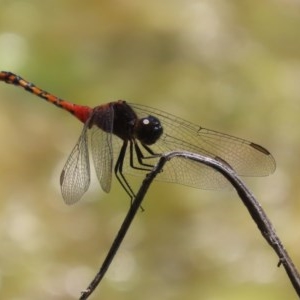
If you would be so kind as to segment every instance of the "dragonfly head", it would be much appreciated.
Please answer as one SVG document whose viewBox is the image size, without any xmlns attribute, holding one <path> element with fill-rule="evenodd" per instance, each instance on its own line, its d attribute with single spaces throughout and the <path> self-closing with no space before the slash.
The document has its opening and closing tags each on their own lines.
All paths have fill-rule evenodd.
<svg viewBox="0 0 300 300">
<path fill-rule="evenodd" d="M 138 120 L 135 126 L 135 137 L 143 144 L 147 145 L 151 145 L 153 144 L 159 139 L 163 132 L 163 128 L 158 118 L 150 115 L 147 117 L 138 119 Z"/>
</svg>

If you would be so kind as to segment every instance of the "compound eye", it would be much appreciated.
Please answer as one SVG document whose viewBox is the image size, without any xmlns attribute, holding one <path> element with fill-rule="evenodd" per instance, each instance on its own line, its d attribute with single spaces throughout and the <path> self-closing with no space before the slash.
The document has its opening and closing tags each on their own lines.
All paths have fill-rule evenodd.
<svg viewBox="0 0 300 300">
<path fill-rule="evenodd" d="M 150 115 L 147 117 L 139 119 L 136 125 L 135 130 L 135 135 L 136 137 L 142 144 L 151 145 L 153 144 L 159 139 L 163 132 L 163 128 L 160 123 L 159 119 L 153 116 Z"/>
</svg>

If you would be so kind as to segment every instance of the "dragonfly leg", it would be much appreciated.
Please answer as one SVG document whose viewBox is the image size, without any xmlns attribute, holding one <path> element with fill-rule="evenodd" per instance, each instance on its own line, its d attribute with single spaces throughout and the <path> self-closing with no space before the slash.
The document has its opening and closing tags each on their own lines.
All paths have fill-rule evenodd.
<svg viewBox="0 0 300 300">
<path fill-rule="evenodd" d="M 131 203 L 135 195 L 135 194 L 129 184 L 123 173 L 123 164 L 127 148 L 128 144 L 128 140 L 124 141 L 119 154 L 114 170 L 115 175 L 117 179 L 123 188 L 129 196 L 131 199 Z"/>
<path fill-rule="evenodd" d="M 135 139 L 134 141 L 130 141 L 130 166 L 135 169 L 147 171 L 151 171 L 151 170 L 154 166 L 155 165 L 145 163 L 143 160 L 146 159 L 158 157 L 162 156 L 160 154 L 156 154 L 147 146 L 143 144 L 141 144 L 146 151 L 151 155 L 149 156 L 145 156 L 142 151 L 138 143 L 137 143 Z M 137 160 L 140 165 L 145 167 L 134 166 L 134 161 L 133 159 L 134 155 L 136 155 Z"/>
</svg>

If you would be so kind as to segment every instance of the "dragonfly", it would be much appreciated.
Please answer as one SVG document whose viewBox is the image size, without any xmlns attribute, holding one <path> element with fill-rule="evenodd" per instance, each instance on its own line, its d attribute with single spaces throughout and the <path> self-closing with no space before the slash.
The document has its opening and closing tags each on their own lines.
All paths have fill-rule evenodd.
<svg viewBox="0 0 300 300">
<path fill-rule="evenodd" d="M 39 97 L 70 113 L 83 123 L 83 128 L 78 140 L 69 156 L 61 173 L 60 180 L 61 190 L 64 201 L 68 204 L 73 204 L 80 200 L 89 187 L 91 178 L 89 152 L 91 152 L 97 177 L 103 191 L 108 193 L 111 189 L 113 172 L 127 194 L 133 199 L 135 194 L 126 175 L 142 175 L 150 171 L 157 162 L 162 154 L 172 151 L 185 151 L 202 154 L 223 161 L 236 171 L 241 176 L 267 176 L 275 171 L 276 165 L 274 158 L 267 149 L 253 142 L 199 126 L 166 112 L 143 105 L 130 103 L 124 100 L 119 100 L 93 107 L 75 104 L 60 98 L 40 88 L 12 72 L 1 71 L 0 76 L 0 81 L 18 86 Z M 221 189 L 228 186 L 228 182 L 221 174 L 206 166 L 183 158 L 175 157 L 165 165 L 163 171 L 156 176 L 158 180 L 177 183 L 201 189 Z"/>
</svg>

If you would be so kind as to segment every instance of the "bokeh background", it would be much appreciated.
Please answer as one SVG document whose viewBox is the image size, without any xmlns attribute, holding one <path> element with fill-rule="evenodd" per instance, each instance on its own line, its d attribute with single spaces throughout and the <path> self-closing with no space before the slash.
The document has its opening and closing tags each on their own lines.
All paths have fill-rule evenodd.
<svg viewBox="0 0 300 300">
<path fill-rule="evenodd" d="M 159 108 L 206 127 L 242 137 L 263 145 L 272 152 L 278 164 L 275 175 L 245 180 L 262 204 L 296 265 L 300 267 L 300 161 L 299 102 L 300 86 L 300 0 L 241 1 L 209 0 L 138 1 L 134 0 L 92 1 L 40 1 L 0 0 L 0 69 L 14 72 L 52 93 L 76 103 L 93 106 L 119 99 L 123 99 Z M 74 206 L 65 206 L 58 187 L 60 172 L 81 131 L 82 124 L 65 112 L 20 89 L 0 83 L 0 138 L 0 289 L 1 299 L 31 300 L 36 299 L 77 299 L 97 271 L 129 207 L 129 199 L 115 180 L 110 194 L 104 194 L 95 181 L 82 201 Z M 262 237 L 234 191 L 204 191 L 176 185 L 156 182 L 151 188 L 143 204 L 145 211 L 138 213 L 124 242 L 105 278 L 91 299 L 254 299 L 297 299 L 296 295 L 283 269 L 276 267 L 278 259 Z M 138 185 L 143 177 L 134 179 Z"/>
</svg>

